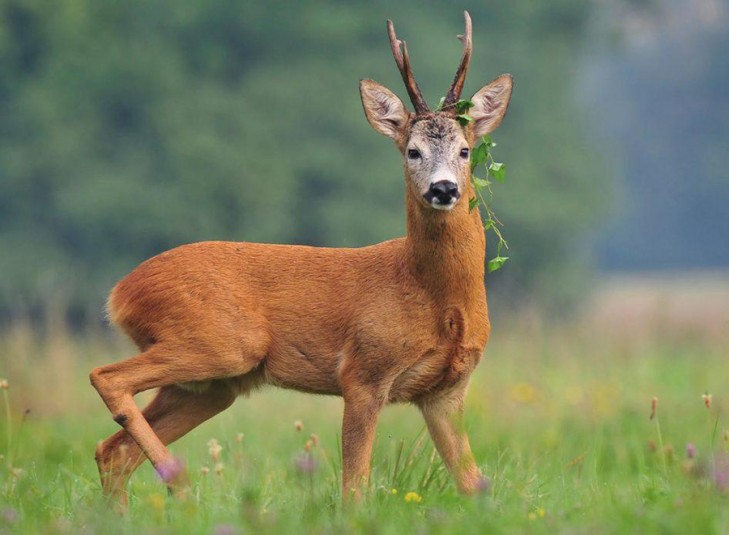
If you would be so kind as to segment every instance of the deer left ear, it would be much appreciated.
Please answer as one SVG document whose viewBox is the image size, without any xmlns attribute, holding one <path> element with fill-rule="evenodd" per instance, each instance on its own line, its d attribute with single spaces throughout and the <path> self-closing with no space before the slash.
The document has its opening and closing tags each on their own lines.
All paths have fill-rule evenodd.
<svg viewBox="0 0 729 535">
<path fill-rule="evenodd" d="M 474 105 L 468 112 L 474 120 L 474 132 L 477 137 L 483 136 L 495 130 L 500 124 L 507 110 L 511 96 L 513 84 L 513 77 L 509 74 L 504 74 L 480 89 L 471 99 Z"/>
</svg>

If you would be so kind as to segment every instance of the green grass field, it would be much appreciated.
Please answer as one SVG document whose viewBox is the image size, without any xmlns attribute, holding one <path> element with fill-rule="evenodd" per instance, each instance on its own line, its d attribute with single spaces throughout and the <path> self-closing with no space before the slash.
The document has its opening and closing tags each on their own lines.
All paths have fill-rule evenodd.
<svg viewBox="0 0 729 535">
<path fill-rule="evenodd" d="M 340 503 L 338 442 L 342 400 L 267 388 L 252 395 L 171 446 L 174 453 L 186 462 L 193 482 L 192 498 L 182 503 L 172 499 L 147 463 L 130 480 L 131 506 L 127 516 L 119 517 L 101 497 L 93 455 L 95 444 L 118 428 L 86 380 L 91 366 L 133 353 L 132 346 L 110 335 L 69 336 L 60 328 L 40 335 L 25 327 L 11 328 L 0 339 L 0 376 L 9 380 L 0 402 L 0 533 L 268 533 L 308 532 L 427 533 L 533 532 L 624 533 L 729 533 L 729 391 L 728 341 L 674 332 L 626 337 L 593 327 L 563 327 L 553 331 L 538 327 L 508 328 L 497 323 L 485 357 L 472 381 L 467 404 L 467 422 L 476 459 L 491 481 L 490 491 L 476 498 L 459 497 L 433 449 L 416 408 L 396 405 L 385 410 L 379 424 L 369 496 L 359 508 L 343 511 Z M 222 446 L 217 463 L 211 458 L 209 442 L 213 438 Z M 659 398 L 656 419 L 649 420 L 652 397 Z M 319 445 L 309 445 L 314 470 L 305 450 L 314 433 Z M 705 405 L 704 393 L 713 394 L 711 407 Z"/>
</svg>

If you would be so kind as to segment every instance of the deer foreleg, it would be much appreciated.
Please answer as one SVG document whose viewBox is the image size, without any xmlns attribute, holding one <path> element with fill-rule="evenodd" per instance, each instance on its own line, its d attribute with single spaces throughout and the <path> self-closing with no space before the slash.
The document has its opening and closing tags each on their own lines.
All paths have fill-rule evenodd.
<svg viewBox="0 0 729 535">
<path fill-rule="evenodd" d="M 463 421 L 463 400 L 465 393 L 465 388 L 455 393 L 423 401 L 419 405 L 429 431 L 435 445 L 447 468 L 454 478 L 459 491 L 466 494 L 471 494 L 488 489 L 488 479 L 482 475 L 475 462 Z"/>
<path fill-rule="evenodd" d="M 379 395 L 365 388 L 356 388 L 344 395 L 345 401 L 342 432 L 342 458 L 343 464 L 342 487 L 343 498 L 345 502 L 351 498 L 360 499 L 362 489 L 367 483 L 369 477 L 372 446 L 378 417 L 384 403 Z"/>
</svg>

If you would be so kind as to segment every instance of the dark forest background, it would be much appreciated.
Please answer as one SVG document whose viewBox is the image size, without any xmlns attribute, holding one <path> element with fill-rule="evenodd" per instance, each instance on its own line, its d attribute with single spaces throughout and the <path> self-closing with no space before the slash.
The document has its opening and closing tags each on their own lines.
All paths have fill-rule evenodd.
<svg viewBox="0 0 729 535">
<path fill-rule="evenodd" d="M 516 86 L 508 117 L 495 135 L 497 159 L 507 162 L 507 183 L 496 186 L 495 210 L 504 224 L 511 260 L 502 271 L 489 276 L 489 290 L 501 309 L 536 303 L 561 312 L 579 301 L 601 273 L 618 270 L 729 268 L 729 28 L 727 3 L 719 0 L 585 2 L 581 0 L 492 2 L 350 1 L 265 2 L 168 0 L 0 0 L 0 318 L 39 317 L 57 309 L 77 323 L 101 320 L 104 298 L 112 284 L 145 258 L 182 243 L 200 240 L 241 240 L 352 247 L 365 245 L 404 234 L 404 189 L 399 156 L 389 141 L 370 130 L 359 103 L 358 79 L 373 78 L 405 96 L 386 38 L 385 19 L 391 18 L 408 45 L 419 82 L 432 106 L 447 89 L 459 59 L 464 7 L 473 14 L 475 51 L 464 96 L 505 71 L 514 74 Z"/>
</svg>

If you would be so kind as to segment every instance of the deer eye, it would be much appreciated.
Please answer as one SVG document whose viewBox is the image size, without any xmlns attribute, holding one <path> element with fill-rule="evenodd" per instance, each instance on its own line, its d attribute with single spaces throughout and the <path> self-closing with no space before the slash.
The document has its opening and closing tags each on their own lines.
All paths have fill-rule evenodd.
<svg viewBox="0 0 729 535">
<path fill-rule="evenodd" d="M 418 150 L 414 149 L 408 149 L 407 154 L 408 158 L 413 160 L 421 158 L 421 154 Z"/>
<path fill-rule="evenodd" d="M 467 148 L 463 148 L 460 152 L 460 157 L 465 159 L 469 157 L 469 149 Z"/>
</svg>

